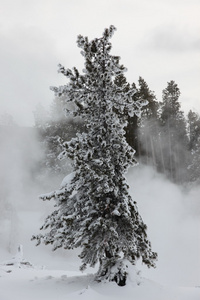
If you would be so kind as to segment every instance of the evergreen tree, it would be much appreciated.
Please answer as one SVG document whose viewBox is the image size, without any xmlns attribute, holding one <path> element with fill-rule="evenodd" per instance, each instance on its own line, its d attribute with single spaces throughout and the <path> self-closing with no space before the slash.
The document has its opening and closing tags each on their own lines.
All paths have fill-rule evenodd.
<svg viewBox="0 0 200 300">
<path fill-rule="evenodd" d="M 139 87 L 137 93 L 137 97 L 140 99 L 145 99 L 148 103 L 142 109 L 142 119 L 145 120 L 143 119 L 157 118 L 158 102 L 156 101 L 156 97 L 153 91 L 151 91 L 145 80 L 141 77 L 140 76 L 138 81 Z"/>
<path fill-rule="evenodd" d="M 188 114 L 188 127 L 189 143 L 190 159 L 188 167 L 188 181 L 191 182 L 200 182 L 200 116 L 196 113 L 191 110 L 190 110 Z"/>
<path fill-rule="evenodd" d="M 134 82 L 132 86 L 136 91 L 132 98 L 133 103 L 141 100 L 146 101 L 146 105 L 143 106 L 141 110 L 141 117 L 137 116 L 136 113 L 133 117 L 128 115 L 128 120 L 126 128 L 125 127 L 126 133 L 126 139 L 129 144 L 132 148 L 136 150 L 136 157 L 146 156 L 151 156 L 154 151 L 152 142 L 153 138 L 151 134 L 149 137 L 149 132 L 147 133 L 151 127 L 153 133 L 154 132 L 155 122 L 157 115 L 158 103 L 156 102 L 156 98 L 154 94 L 149 88 L 147 84 L 143 78 L 139 76 L 138 84 L 138 88 Z M 127 87 L 130 88 L 130 86 Z"/>
<path fill-rule="evenodd" d="M 48 229 L 45 233 L 33 237 L 38 243 L 52 244 L 54 250 L 60 247 L 71 249 L 79 247 L 83 250 L 80 255 L 82 262 L 81 270 L 85 269 L 87 265 L 92 266 L 99 262 L 99 269 L 96 275 L 96 280 L 103 280 L 116 281 L 118 285 L 125 285 L 128 271 L 126 261 L 135 264 L 137 259 L 141 257 L 143 262 L 149 267 L 155 265 L 156 253 L 152 252 L 150 243 L 147 238 L 146 227 L 137 209 L 136 202 L 134 202 L 129 194 L 125 174 L 130 164 L 135 166 L 134 151 L 126 142 L 124 128 L 127 124 L 126 111 L 130 115 L 139 114 L 143 104 L 140 100 L 133 104 L 132 99 L 135 89 L 130 88 L 127 92 L 124 85 L 120 86 L 116 84 L 116 77 L 122 75 L 125 70 L 124 66 L 119 64 L 119 57 L 110 54 L 111 48 L 110 40 L 115 30 L 114 25 L 105 30 L 102 37 L 89 42 L 87 37 L 78 36 L 78 46 L 82 49 L 81 53 L 85 59 L 84 75 L 80 75 L 77 69 L 69 70 L 60 65 L 58 70 L 68 78 L 68 83 L 64 86 L 52 88 L 56 95 L 67 101 L 75 104 L 73 112 L 73 116 L 80 116 L 84 121 L 88 132 L 78 134 L 68 142 L 63 143 L 63 156 L 67 156 L 72 159 L 74 172 L 66 177 L 59 190 L 42 196 L 42 200 L 51 199 L 56 199 L 57 210 L 47 217 L 42 229 Z"/>
<path fill-rule="evenodd" d="M 158 103 L 155 96 L 154 92 L 150 90 L 150 88 L 142 77 L 139 77 L 138 83 L 139 87 L 137 91 L 137 98 L 140 99 L 144 99 L 147 101 L 147 105 L 143 107 L 142 108 L 142 112 L 140 120 L 139 118 L 139 123 L 138 136 L 140 148 L 140 156 L 143 163 L 156 165 L 156 161 L 155 154 L 157 141 L 158 131 L 157 125 L 158 107 Z"/>
<path fill-rule="evenodd" d="M 195 151 L 194 149 L 191 153 L 191 161 L 189 166 L 188 167 L 188 181 L 190 182 L 194 182 L 199 184 L 200 182 L 200 137 L 199 137 L 196 143 Z"/>
<path fill-rule="evenodd" d="M 127 125 L 125 128 L 125 135 L 127 143 L 137 152 L 135 153 L 136 157 L 138 157 L 140 148 L 138 136 L 138 128 L 139 120 L 138 122 L 139 117 L 136 113 L 132 116 L 130 116 L 127 112 Z M 131 87 L 133 89 L 135 89 L 135 93 L 132 97 L 132 101 L 135 102 L 138 100 L 137 93 L 137 88 L 135 84 L 133 83 Z M 126 88 L 130 88 L 130 84 L 129 86 Z"/>
<path fill-rule="evenodd" d="M 162 154 L 163 160 L 162 171 L 167 172 L 171 180 L 178 182 L 183 182 L 185 174 L 185 170 L 187 166 L 187 148 L 188 142 L 186 128 L 186 123 L 184 115 L 180 108 L 180 104 L 179 99 L 180 95 L 180 91 L 177 84 L 173 81 L 169 81 L 167 87 L 167 88 L 163 90 L 163 98 L 161 104 L 161 114 L 160 118 L 161 122 L 161 133 L 160 131 L 162 150 Z"/>
<path fill-rule="evenodd" d="M 188 114 L 188 120 L 187 118 L 188 127 L 189 145 L 189 150 L 191 151 L 195 151 L 198 143 L 198 139 L 200 138 L 200 116 L 197 114 L 199 113 L 193 112 L 191 109 Z"/>
</svg>

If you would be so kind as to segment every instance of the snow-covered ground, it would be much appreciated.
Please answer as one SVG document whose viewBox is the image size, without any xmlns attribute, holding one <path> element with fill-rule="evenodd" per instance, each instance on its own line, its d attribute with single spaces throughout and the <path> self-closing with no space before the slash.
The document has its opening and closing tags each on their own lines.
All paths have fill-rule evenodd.
<svg viewBox="0 0 200 300">
<path fill-rule="evenodd" d="M 196 189 L 189 192 L 183 191 L 149 168 L 135 168 L 128 175 L 128 180 L 132 196 L 137 200 L 140 213 L 147 224 L 149 237 L 152 243 L 153 250 L 158 252 L 157 269 L 148 269 L 139 262 L 137 267 L 141 272 L 140 278 L 136 277 L 135 269 L 133 268 L 126 286 L 118 287 L 115 283 L 99 284 L 93 282 L 93 274 L 96 270 L 90 269 L 83 273 L 79 272 L 79 265 L 78 250 L 73 251 L 59 250 L 52 252 L 50 247 L 44 246 L 35 247 L 34 242 L 29 241 L 32 235 L 38 232 L 39 228 L 48 212 L 52 209 L 51 203 L 35 199 L 37 204 L 28 206 L 22 204 L 13 211 L 12 223 L 8 216 L 1 220 L 0 277 L 0 300 L 19 300 L 26 299 L 30 300 L 57 299 L 83 299 L 113 299 L 162 300 L 200 300 L 200 226 L 198 194 L 200 190 Z M 18 265 L 16 253 L 18 244 L 23 244 L 23 259 L 32 265 Z M 13 256 L 15 265 L 5 265 L 11 261 Z"/>
<path fill-rule="evenodd" d="M 200 300 L 200 204 L 199 200 L 200 188 L 194 188 L 189 190 L 178 187 L 170 182 L 164 177 L 158 174 L 149 167 L 134 167 L 127 175 L 131 195 L 138 204 L 139 211 L 148 228 L 149 239 L 152 243 L 152 249 L 158 253 L 157 269 L 148 269 L 138 261 L 136 268 L 141 271 L 141 278 L 136 277 L 135 268 L 131 270 L 129 279 L 125 287 L 118 287 L 115 283 L 99 284 L 93 282 L 93 274 L 96 270 L 90 269 L 83 273 L 79 271 L 80 262 L 78 256 L 78 250 L 71 251 L 59 250 L 52 252 L 51 248 L 43 245 L 35 248 L 35 243 L 30 240 L 32 235 L 38 233 L 39 229 L 48 213 L 53 209 L 53 203 L 39 200 L 38 195 L 58 188 L 61 180 L 57 178 L 52 179 L 50 184 L 33 180 L 29 171 L 37 161 L 38 153 L 34 143 L 28 134 L 27 142 L 22 139 L 11 139 L 1 150 L 5 149 L 5 156 L 0 155 L 0 177 L 1 181 L 0 202 L 0 300 L 40 300 L 49 299 L 58 300 L 71 299 L 75 300 L 106 299 L 167 300 Z M 22 253 L 16 257 L 17 248 L 19 244 L 23 245 L 23 259 L 32 265 L 20 265 L 19 261 L 22 257 Z M 30 152 L 34 156 L 30 162 Z M 5 265 L 9 262 L 15 262 L 15 264 Z M 14 151 L 16 146 L 19 151 Z M 20 146 L 24 150 L 20 152 Z"/>
<path fill-rule="evenodd" d="M 52 300 L 62 300 L 67 299 L 80 300 L 123 299 L 130 300 L 134 299 L 141 300 L 200 300 L 200 288 L 182 287 L 174 287 L 162 285 L 148 279 L 142 278 L 140 284 L 141 285 L 136 285 L 135 281 L 130 278 L 125 287 L 119 287 L 114 283 L 94 283 L 92 275 L 82 275 L 78 272 L 59 270 L 17 269 L 9 267 L 1 267 L 0 276 L 0 300 L 20 300 L 24 299 L 33 300 L 41 300 L 45 299 Z"/>
</svg>

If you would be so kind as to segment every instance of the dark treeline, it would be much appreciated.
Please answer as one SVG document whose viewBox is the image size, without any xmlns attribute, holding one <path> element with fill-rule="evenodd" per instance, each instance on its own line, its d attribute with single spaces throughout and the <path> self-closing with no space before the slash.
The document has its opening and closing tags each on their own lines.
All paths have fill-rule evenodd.
<svg viewBox="0 0 200 300">
<path fill-rule="evenodd" d="M 144 164 L 153 166 L 159 172 L 164 174 L 172 181 L 179 184 L 191 183 L 194 182 L 198 183 L 200 179 L 200 118 L 199 114 L 190 110 L 186 117 L 181 109 L 180 97 L 181 93 L 177 84 L 173 81 L 168 82 L 166 87 L 162 92 L 162 99 L 158 101 L 154 92 L 150 90 L 149 86 L 141 76 L 137 84 L 133 83 L 131 87 L 122 74 L 115 79 L 115 83 L 120 86 L 123 85 L 126 91 L 133 87 L 137 90 L 133 98 L 133 106 L 140 99 L 147 100 L 147 105 L 143 106 L 141 115 L 135 115 L 131 117 L 127 114 L 127 125 L 125 134 L 127 141 L 136 151 L 135 155 L 138 161 Z M 42 106 L 37 107 L 34 114 L 35 118 L 35 126 L 40 133 L 41 143 L 43 143 L 46 154 L 46 158 L 42 167 L 49 173 L 61 173 L 65 174 L 69 167 L 69 161 L 64 162 L 59 160 L 59 154 L 62 150 L 62 142 L 70 139 L 75 136 L 77 132 L 81 132 L 86 130 L 82 121 L 78 119 L 70 118 L 65 116 L 65 111 L 73 110 L 73 107 L 65 107 L 60 99 L 55 98 L 48 114 Z"/>
</svg>

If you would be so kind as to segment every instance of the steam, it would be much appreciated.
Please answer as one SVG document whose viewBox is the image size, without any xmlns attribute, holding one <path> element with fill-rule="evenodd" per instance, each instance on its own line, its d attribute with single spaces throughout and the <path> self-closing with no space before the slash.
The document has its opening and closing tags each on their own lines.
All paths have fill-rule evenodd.
<svg viewBox="0 0 200 300">
<path fill-rule="evenodd" d="M 130 190 L 133 198 L 137 202 L 140 213 L 144 221 L 147 225 L 149 238 L 152 243 L 153 251 L 158 251 L 158 258 L 157 267 L 154 271 L 143 268 L 143 272 L 147 277 L 151 277 L 155 280 L 166 284 L 183 285 L 199 285 L 200 281 L 200 261 L 199 257 L 200 247 L 200 205 L 199 200 L 200 186 L 189 190 L 178 186 L 169 181 L 166 177 L 159 174 L 150 167 L 145 167 L 140 165 L 139 167 L 132 169 L 128 176 L 128 181 L 130 186 Z"/>
<path fill-rule="evenodd" d="M 173 127 L 167 132 L 168 129 L 163 130 L 163 127 L 159 125 L 158 120 L 153 119 L 144 122 L 143 126 L 138 130 L 139 138 L 139 142 L 141 143 L 141 147 L 145 152 L 144 156 L 140 158 L 143 163 L 144 161 L 147 165 L 151 165 L 162 173 L 175 182 L 182 184 L 189 181 L 189 173 L 187 168 L 191 159 L 191 154 L 188 149 L 186 136 L 179 137 L 175 131 L 173 134 Z"/>
<path fill-rule="evenodd" d="M 38 172 L 43 155 L 42 151 L 40 149 L 36 133 L 33 128 L 26 128 L 10 126 L 1 126 L 0 129 L 1 145 L 0 168 L 0 178 L 1 182 L 0 191 L 0 234 L 1 244 L 10 252 L 15 251 L 18 244 L 19 228 L 20 221 L 19 216 L 19 211 L 24 210 L 34 210 L 37 206 L 37 194 L 42 187 L 42 184 L 38 177 Z"/>
</svg>

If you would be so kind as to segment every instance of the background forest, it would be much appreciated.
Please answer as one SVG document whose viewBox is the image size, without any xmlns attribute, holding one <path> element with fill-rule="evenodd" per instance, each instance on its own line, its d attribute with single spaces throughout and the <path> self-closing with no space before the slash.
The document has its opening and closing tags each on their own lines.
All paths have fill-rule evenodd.
<svg viewBox="0 0 200 300">
<path fill-rule="evenodd" d="M 200 117 L 198 113 L 191 110 L 185 115 L 181 108 L 181 92 L 176 82 L 172 80 L 167 83 L 167 87 L 162 92 L 162 99 L 157 99 L 155 94 L 149 87 L 143 78 L 139 77 L 138 84 L 133 83 L 132 86 L 137 90 L 133 98 L 133 102 L 139 99 L 147 100 L 147 105 L 143 107 L 141 117 L 134 115 L 133 117 L 127 116 L 128 120 L 128 124 L 126 128 L 126 137 L 127 141 L 136 151 L 136 157 L 139 162 L 145 165 L 152 166 L 160 173 L 165 174 L 168 179 L 177 184 L 198 184 L 200 177 Z M 86 129 L 81 121 L 77 118 L 66 118 L 65 113 L 68 109 L 60 100 L 55 98 L 48 112 L 41 104 L 37 106 L 34 113 L 35 121 L 35 126 L 45 154 L 41 167 L 48 174 L 65 174 L 69 167 L 69 161 L 61 162 L 59 159 L 59 154 L 62 150 L 62 141 L 70 140 L 78 132 L 82 132 Z M 120 76 L 117 80 L 119 86 L 126 83 L 127 92 L 131 86 L 126 82 L 125 76 Z"/>
</svg>

